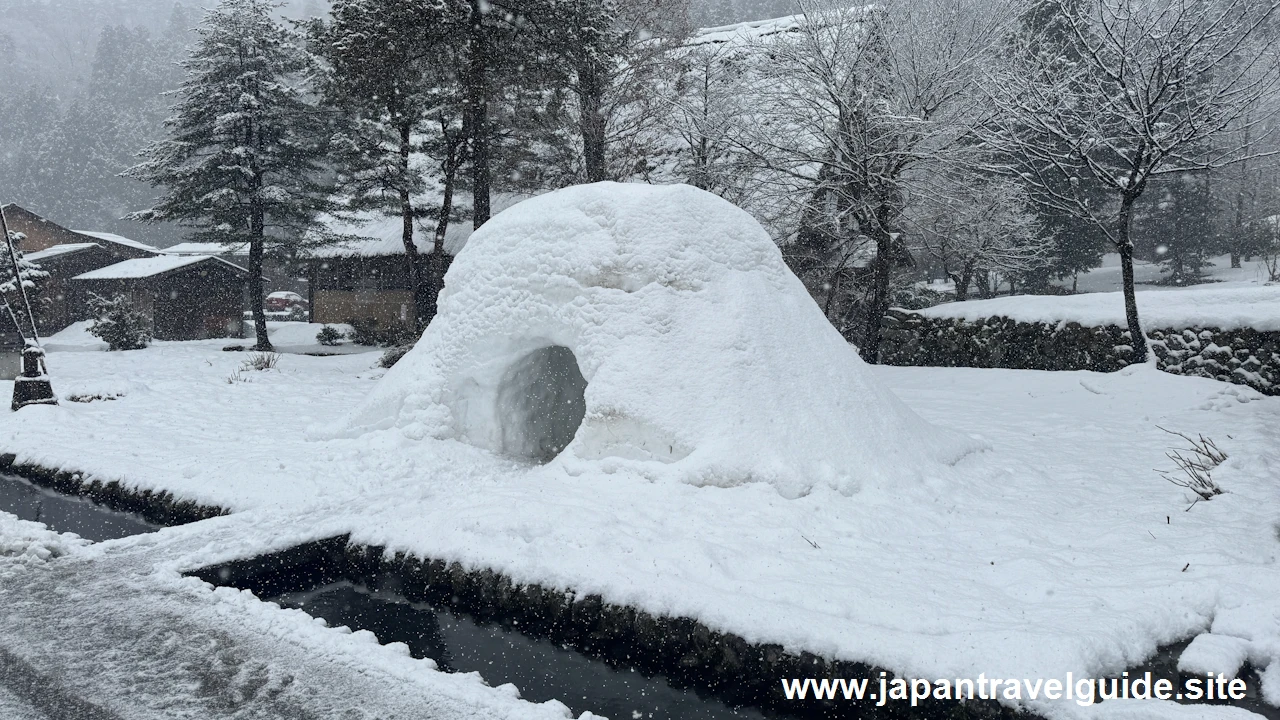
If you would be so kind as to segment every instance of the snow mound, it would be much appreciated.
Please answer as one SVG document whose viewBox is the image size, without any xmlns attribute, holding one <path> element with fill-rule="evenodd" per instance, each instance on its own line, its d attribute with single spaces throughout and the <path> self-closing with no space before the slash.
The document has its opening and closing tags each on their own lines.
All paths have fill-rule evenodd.
<svg viewBox="0 0 1280 720">
<path fill-rule="evenodd" d="M 850 495 L 866 484 L 887 486 L 926 476 L 981 446 L 976 442 L 929 425 L 873 380 L 866 365 L 830 324 L 786 265 L 771 238 L 748 214 L 715 195 L 687 186 L 600 183 L 569 188 L 531 199 L 497 215 L 476 232 L 448 271 L 437 316 L 415 348 L 391 370 L 337 434 L 354 435 L 396 427 L 412 438 L 451 438 L 519 459 L 546 463 L 571 474 L 632 470 L 652 478 L 723 487 L 767 481 L 786 497 L 798 497 L 821 485 Z"/>
<path fill-rule="evenodd" d="M 1242 638 L 1207 633 L 1196 636 L 1179 657 L 1178 670 L 1184 674 L 1201 675 L 1211 673 L 1224 675 L 1229 678 L 1235 678 L 1243 665 L 1249 658 L 1249 641 Z"/>
<path fill-rule="evenodd" d="M 73 534 L 62 534 L 49 530 L 45 524 L 21 520 L 9 513 L 0 511 L 0 578 L 8 577 L 15 567 L 8 563 L 16 560 L 19 566 L 40 563 L 71 553 L 76 548 L 90 543 Z"/>
</svg>

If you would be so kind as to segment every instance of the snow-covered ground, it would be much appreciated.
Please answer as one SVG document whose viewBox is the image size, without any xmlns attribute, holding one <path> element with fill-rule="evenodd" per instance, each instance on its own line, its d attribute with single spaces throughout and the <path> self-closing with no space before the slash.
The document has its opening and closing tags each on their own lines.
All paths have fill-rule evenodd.
<svg viewBox="0 0 1280 720">
<path fill-rule="evenodd" d="M 1268 280 L 1268 273 L 1262 261 L 1255 259 L 1242 263 L 1242 268 L 1231 268 L 1229 255 L 1210 257 L 1211 266 L 1204 269 L 1204 276 L 1213 283 L 1229 283 L 1228 287 L 1263 284 Z M 1076 285 L 1077 292 L 1084 293 L 1113 292 L 1121 290 L 1122 286 L 1120 259 L 1117 253 L 1105 254 L 1100 267 L 1079 275 Z M 1134 271 L 1136 285 L 1152 285 L 1146 289 L 1177 290 L 1177 286 L 1153 285 L 1162 278 L 1161 268 L 1158 264 L 1136 259 Z M 1057 283 L 1061 287 L 1072 288 L 1072 279 L 1068 278 Z"/>
<path fill-rule="evenodd" d="M 267 324 L 269 337 L 278 352 L 293 354 L 344 354 L 370 352 L 378 349 L 373 347 L 356 345 L 344 340 L 337 345 L 320 345 L 315 336 L 327 325 L 320 323 L 277 321 L 268 320 Z M 49 351 L 97 352 L 107 350 L 107 344 L 88 332 L 93 321 L 79 321 L 45 339 L 42 344 Z M 232 345 L 253 346 L 253 337 L 240 338 L 216 338 L 201 342 L 220 347 Z M 328 324 L 341 333 L 348 333 L 352 328 L 345 324 Z M 167 341 L 153 341 L 158 345 L 164 345 Z"/>
<path fill-rule="evenodd" d="M 123 393 L 117 400 L 30 408 L 0 417 L 0 449 L 45 466 L 68 468 L 233 509 L 237 515 L 83 548 L 68 546 L 69 558 L 25 563 L 0 583 L 1 648 L 52 672 L 69 688 L 127 716 L 129 707 L 193 707 L 203 662 L 218 662 L 208 681 L 234 698 L 246 688 L 285 686 L 278 662 L 295 669 L 280 702 L 325 704 L 340 696 L 373 707 L 437 696 L 436 707 L 475 704 L 494 716 L 553 715 L 465 678 L 446 678 L 420 662 L 236 593 L 181 579 L 178 571 L 348 532 L 356 541 L 502 571 L 517 580 L 594 593 L 656 613 L 688 615 L 755 641 L 875 664 L 920 677 L 1049 677 L 1117 672 L 1153 653 L 1155 646 L 1209 631 L 1237 639 L 1256 666 L 1267 666 L 1265 692 L 1280 705 L 1280 447 L 1280 399 L 1204 379 L 1169 376 L 1141 366 L 1115 374 L 874 367 L 874 375 L 927 421 L 981 437 L 991 448 L 940 469 L 919 484 L 868 486 L 848 497 L 819 484 L 807 496 L 787 500 L 767 483 L 705 488 L 621 472 L 576 475 L 509 461 L 456 440 L 412 439 L 392 429 L 356 439 L 306 440 L 306 426 L 342 416 L 368 394 L 384 371 L 371 369 L 373 356 L 284 356 L 277 370 L 235 374 L 243 359 L 211 342 L 161 344 L 133 353 L 51 352 L 49 362 L 56 391 Z M 1172 468 L 1163 451 L 1180 443 L 1156 426 L 1211 436 L 1231 457 L 1213 475 L 1228 493 L 1185 511 L 1193 499 L 1154 471 Z M 1243 712 L 1156 702 L 1110 702 L 1090 708 L 1040 702 L 1035 709 L 1062 717 L 1243 717 Z M 270 708 L 271 697 L 253 692 L 228 709 Z"/>
<path fill-rule="evenodd" d="M 165 343 L 126 353 L 97 352 L 74 332 L 51 340 L 48 366 L 63 403 L 0 416 L 0 448 L 20 460 L 226 508 L 234 514 L 150 535 L 84 546 L 23 523 L 0 522 L 0 664 L 57 675 L 57 686 L 127 716 L 138 707 L 217 705 L 328 716 L 349 705 L 379 708 L 413 697 L 434 697 L 442 715 L 555 716 L 561 707 L 518 705 L 509 689 L 486 690 L 475 677 L 447 677 L 362 633 L 342 634 L 238 592 L 182 578 L 182 571 L 344 534 L 354 542 L 500 572 L 516 582 L 591 594 L 657 615 L 689 617 L 752 642 L 866 663 L 917 678 L 1055 678 L 1113 675 L 1150 657 L 1159 646 L 1194 637 L 1183 666 L 1234 675 L 1245 660 L 1265 670 L 1262 693 L 1280 706 L 1280 445 L 1280 399 L 1207 379 L 1176 377 L 1142 365 L 1111 374 L 867 366 L 825 320 L 765 232 L 740 209 L 694 188 L 595 184 L 538 196 L 500 214 L 475 233 L 449 269 L 437 316 L 415 348 L 388 372 L 369 355 L 283 355 L 274 369 L 254 370 L 220 341 Z M 1213 438 L 1230 457 L 1212 472 L 1226 493 L 1202 503 L 1161 475 L 1180 440 L 1160 428 Z M 1167 312 L 1257 315 L 1280 300 L 1280 289 L 1258 286 L 1160 294 Z M 1095 706 L 1027 699 L 1028 707 L 1052 717 L 1242 717 L 1240 710 L 1115 701 Z M 276 343 L 306 347 L 316 326 L 274 324 Z"/>
<path fill-rule="evenodd" d="M 1223 329 L 1251 328 L 1268 331 L 1280 330 L 1280 284 L 1249 285 L 1214 283 L 1191 286 L 1174 291 L 1143 289 L 1136 291 L 1137 308 L 1145 328 L 1217 327 Z M 968 320 L 1001 316 L 1021 321 L 1054 323 L 1072 321 L 1089 326 L 1114 325 L 1125 327 L 1125 307 L 1122 292 L 1092 292 L 1068 296 L 1022 295 L 941 304 L 917 312 L 925 316 L 961 318 Z"/>
</svg>

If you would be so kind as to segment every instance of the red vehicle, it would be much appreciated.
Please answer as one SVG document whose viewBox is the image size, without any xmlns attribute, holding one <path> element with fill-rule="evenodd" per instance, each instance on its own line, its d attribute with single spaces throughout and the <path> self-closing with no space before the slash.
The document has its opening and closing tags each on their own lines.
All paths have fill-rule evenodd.
<svg viewBox="0 0 1280 720">
<path fill-rule="evenodd" d="M 288 291 L 277 291 L 268 294 L 265 300 L 264 306 L 266 311 L 281 312 L 289 311 L 296 308 L 304 310 L 307 309 L 308 303 L 302 296 L 297 293 Z"/>
</svg>

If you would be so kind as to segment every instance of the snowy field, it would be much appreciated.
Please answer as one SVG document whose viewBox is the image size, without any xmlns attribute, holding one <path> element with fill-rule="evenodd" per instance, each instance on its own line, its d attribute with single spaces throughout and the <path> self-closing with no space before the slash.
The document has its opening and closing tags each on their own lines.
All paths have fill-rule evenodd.
<svg viewBox="0 0 1280 720">
<path fill-rule="evenodd" d="M 1263 261 L 1257 259 L 1241 262 L 1242 268 L 1231 268 L 1229 255 L 1209 257 L 1210 266 L 1204 268 L 1205 278 L 1221 287 L 1234 287 L 1265 284 L 1268 279 L 1268 272 Z M 1100 267 L 1079 275 L 1076 288 L 1079 293 L 1118 292 L 1123 288 L 1119 255 L 1115 253 L 1104 254 Z M 1164 285 L 1154 285 L 1162 278 L 1161 265 L 1142 260 L 1134 260 L 1135 284 L 1146 287 L 1141 289 L 1165 291 L 1177 291 L 1179 287 Z M 1072 288 L 1072 278 L 1056 282 L 1061 287 Z"/>
<path fill-rule="evenodd" d="M 1135 292 L 1139 313 L 1146 329 L 1166 328 L 1213 327 L 1223 329 L 1252 328 L 1265 331 L 1280 331 L 1280 284 L 1233 286 L 1212 283 L 1192 286 L 1176 291 L 1142 289 Z M 1088 326 L 1116 325 L 1126 327 L 1124 299 L 1120 292 L 1095 292 L 1067 296 L 1025 295 L 940 304 L 917 312 L 924 316 L 962 318 L 969 320 L 1000 316 L 1020 321 L 1054 323 L 1073 321 Z"/>
<path fill-rule="evenodd" d="M 158 344 L 141 351 L 98 353 L 75 332 L 50 340 L 49 371 L 64 402 L 0 416 L 0 449 L 28 462 L 225 508 L 233 515 L 89 547 L 0 515 L 1 674 L 52 673 L 69 694 L 119 709 L 225 705 L 229 712 L 331 716 L 348 705 L 396 716 L 393 704 L 432 697 L 442 716 L 558 716 L 563 706 L 519 704 L 511 687 L 486 690 L 477 676 L 446 676 L 363 633 L 344 634 L 231 589 L 215 590 L 181 572 L 344 534 L 353 542 L 499 572 L 516 582 L 591 594 L 656 615 L 690 618 L 753 642 L 886 668 L 909 678 L 1056 678 L 1113 676 L 1150 658 L 1159 646 L 1195 638 L 1181 659 L 1184 670 L 1235 675 L 1246 661 L 1263 670 L 1262 695 L 1280 706 L 1280 446 L 1280 401 L 1246 388 L 1134 366 L 1114 374 L 867 366 L 827 322 L 762 229 L 744 211 L 692 187 L 596 184 L 539 196 L 498 215 L 473 235 L 448 272 L 437 315 L 413 350 L 389 371 L 374 368 L 377 355 L 284 355 L 273 370 L 253 370 L 221 340 Z M 1243 709 L 1114 700 L 1090 707 L 1041 698 L 1013 701 L 1052 718 L 1240 718 Z M 1165 452 L 1184 443 L 1161 428 L 1212 438 L 1229 457 L 1212 474 L 1225 493 L 1204 503 L 1160 475 L 1175 468 Z M 304 348 L 314 325 L 273 325 L 278 343 Z M 1168 294 L 1271 292 L 1272 288 L 1226 288 Z"/>
<path fill-rule="evenodd" d="M 337 345 L 322 345 L 316 341 L 316 334 L 327 324 L 284 321 L 267 321 L 268 334 L 277 352 L 289 354 L 347 354 L 376 351 L 375 347 L 356 345 L 344 340 Z M 42 344 L 48 351 L 79 352 L 94 352 L 107 350 L 107 343 L 88 333 L 93 321 L 80 321 L 45 339 Z M 210 340 L 206 343 L 220 347 L 236 345 L 251 348 L 254 342 L 250 325 L 244 338 L 223 338 Z M 345 324 L 335 323 L 327 325 L 342 333 L 350 332 L 351 327 Z M 157 345 L 163 345 L 166 341 L 157 341 Z"/>
<path fill-rule="evenodd" d="M 301 649 L 325 658 L 331 673 L 375 661 L 380 669 L 356 683 L 366 688 L 412 677 L 415 688 L 464 683 L 356 639 L 313 632 L 292 613 L 180 579 L 177 571 L 351 531 L 354 540 L 500 570 L 516 579 L 591 593 L 659 613 L 686 614 L 756 641 L 869 662 L 918 676 L 1054 676 L 1116 672 L 1152 654 L 1156 646 L 1211 630 L 1240 639 L 1256 665 L 1269 665 L 1266 688 L 1275 703 L 1280 669 L 1280 513 L 1276 502 L 1280 400 L 1209 380 L 1175 377 L 1140 367 L 1116 374 L 875 367 L 875 375 L 927 420 L 980 435 L 991 447 L 921 485 L 843 495 L 820 487 L 806 497 L 787 501 L 766 484 L 719 488 L 652 482 L 626 474 L 570 477 L 512 463 L 457 441 L 411 440 L 388 432 L 365 440 L 308 441 L 305 427 L 345 414 L 377 381 L 371 356 L 285 357 L 276 371 L 252 372 L 246 382 L 227 382 L 242 360 L 211 342 L 171 343 L 129 353 L 52 353 L 49 361 L 58 392 L 123 392 L 119 399 L 32 409 L 3 417 L 4 449 L 43 466 L 72 468 L 236 510 L 238 515 L 72 551 L 77 560 L 28 566 L 0 585 L 6 611 L 30 620 L 6 626 L 5 649 L 66 670 L 68 680 L 88 689 L 104 659 L 58 658 L 58 635 L 36 619 L 53 607 L 84 609 L 88 596 L 51 593 L 58 577 L 95 578 L 90 562 L 132 573 L 123 591 L 118 577 L 92 580 L 116 625 L 74 628 L 87 644 L 101 642 L 144 603 L 155 617 L 194 612 L 194 623 L 224 619 L 229 642 L 259 663 Z M 1214 475 L 1228 493 L 1184 512 L 1192 499 L 1158 475 L 1171 439 L 1155 425 L 1212 436 L 1231 457 Z M 1137 701 L 1145 717 L 1242 717 L 1240 712 Z M 1123 716 L 1127 703 L 1111 702 L 1091 708 L 1035 706 L 1053 717 Z M 282 639 L 282 647 L 247 639 L 265 633 Z"/>
</svg>

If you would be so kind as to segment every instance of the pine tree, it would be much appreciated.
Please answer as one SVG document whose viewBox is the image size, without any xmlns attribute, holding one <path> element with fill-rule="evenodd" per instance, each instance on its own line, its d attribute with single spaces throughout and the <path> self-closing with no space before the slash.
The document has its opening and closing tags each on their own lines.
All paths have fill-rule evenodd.
<svg viewBox="0 0 1280 720">
<path fill-rule="evenodd" d="M 134 219 L 150 222 L 173 220 L 198 229 L 192 239 L 233 245 L 248 244 L 252 305 L 257 350 L 271 350 L 263 304 L 262 263 L 266 250 L 295 251 L 304 244 L 323 241 L 315 218 L 329 207 L 329 189 L 320 180 L 328 128 L 321 113 L 308 100 L 304 85 L 311 64 L 297 33 L 281 25 L 271 15 L 277 4 L 268 0 L 225 0 L 206 14 L 197 32 L 198 39 L 183 67 L 188 75 L 176 93 L 178 100 L 166 125 L 170 136 L 146 147 L 140 155 L 145 159 L 127 174 L 167 190 L 151 209 L 131 214 Z"/>
<path fill-rule="evenodd" d="M 25 236 L 21 233 L 9 231 L 4 223 L 7 240 L 0 248 L 0 302 L 5 305 L 4 314 L 23 338 L 38 341 L 39 332 L 30 297 L 40 279 L 48 278 L 48 273 L 24 257 L 20 248 Z"/>
<path fill-rule="evenodd" d="M 1046 288 L 1051 277 L 1063 278 L 1072 277 L 1100 266 L 1107 244 L 1106 236 L 1094 223 L 1056 207 L 1052 201 L 1051 195 L 1070 193 L 1074 182 L 1074 191 L 1088 197 L 1092 205 L 1103 206 L 1108 200 L 1105 188 L 1090 175 L 1070 177 L 1060 173 L 1048 173 L 1044 181 L 1049 187 L 1045 189 L 1032 184 L 1027 187 L 1039 222 L 1046 234 L 1056 238 L 1056 249 L 1051 263 L 1042 267 L 1039 272 L 1023 277 L 1026 284 L 1034 288 Z M 1020 16 L 1018 31 L 1010 51 L 1038 56 L 1042 65 L 1051 68 L 1079 65 L 1082 49 L 1064 19 L 1064 13 L 1080 6 L 1080 0 L 1037 0 Z M 1034 128 L 1027 128 L 1024 132 L 1035 133 Z"/>
<path fill-rule="evenodd" d="M 1163 178 L 1152 184 L 1149 198 L 1138 208 L 1135 218 L 1135 244 L 1162 266 L 1163 282 L 1174 285 L 1194 284 L 1202 279 L 1203 269 L 1210 264 L 1208 259 L 1218 242 L 1214 228 L 1215 205 L 1209 186 L 1210 174 L 1206 172 Z"/>
<path fill-rule="evenodd" d="M 578 131 L 582 137 L 587 178 L 604 176 L 605 127 L 600 112 L 601 99 L 614 72 L 621 35 L 613 24 L 617 12 L 612 0 L 453 0 L 464 6 L 464 56 L 462 78 L 466 108 L 465 128 L 469 146 L 470 180 L 473 197 L 473 225 L 479 228 L 490 216 L 494 165 L 507 159 L 499 155 L 505 150 L 520 150 L 502 142 L 521 135 L 518 125 L 529 120 L 522 113 L 542 113 L 546 97 L 555 97 L 557 88 L 568 86 L 578 96 L 581 111 Z M 498 116 L 491 115 L 491 108 L 500 111 Z"/>
<path fill-rule="evenodd" d="M 335 154 L 341 168 L 341 190 L 349 196 L 351 210 L 371 209 L 401 216 L 402 236 L 419 329 L 424 328 L 434 315 L 444 271 L 444 239 L 452 209 L 455 182 L 463 157 L 460 33 L 456 32 L 465 17 L 457 7 L 418 0 L 339 0 L 333 5 L 331 22 L 314 24 L 311 32 L 316 52 L 328 65 L 323 85 L 326 103 L 341 110 L 345 122 Z M 415 219 L 433 215 L 436 221 L 433 250 L 424 263 L 413 240 Z M 414 199 L 426 189 L 428 174 L 439 181 L 443 193 L 439 208 L 416 207 Z M 416 155 L 432 158 L 434 168 L 415 161 Z"/>
<path fill-rule="evenodd" d="M 109 298 L 90 293 L 89 303 L 95 319 L 89 329 L 89 333 L 107 343 L 109 351 L 118 351 L 142 349 L 146 348 L 152 339 L 152 322 L 150 317 L 136 308 L 128 297 L 121 294 Z"/>
</svg>

